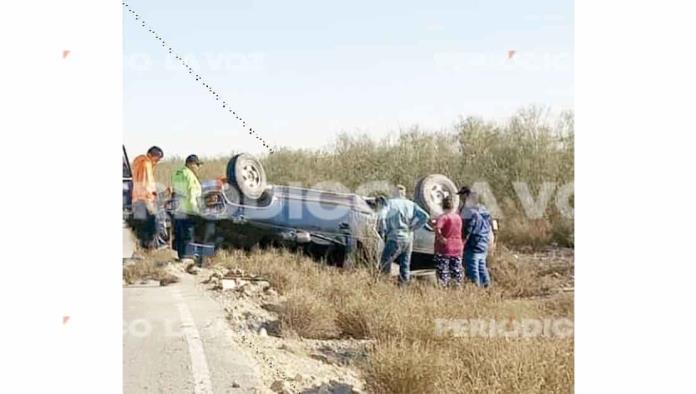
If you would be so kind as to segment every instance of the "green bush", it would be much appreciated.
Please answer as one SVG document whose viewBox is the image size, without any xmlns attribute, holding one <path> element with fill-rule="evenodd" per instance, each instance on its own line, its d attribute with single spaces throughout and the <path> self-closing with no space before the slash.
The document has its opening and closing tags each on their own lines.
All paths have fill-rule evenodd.
<svg viewBox="0 0 696 394">
<path fill-rule="evenodd" d="M 366 134 L 340 134 L 332 145 L 322 149 L 299 149 L 279 148 L 274 154 L 261 157 L 270 183 L 278 184 L 293 184 L 308 187 L 331 188 L 319 183 L 328 181 L 337 182 L 354 191 L 359 186 L 371 181 L 384 180 L 392 184 L 405 184 L 412 196 L 417 179 L 428 174 L 440 173 L 449 177 L 458 185 L 488 185 L 491 193 L 483 193 L 485 203 L 500 207 L 496 214 L 502 216 L 499 241 L 510 246 L 542 247 L 554 243 L 564 246 L 574 246 L 574 225 L 572 215 L 562 215 L 554 202 L 555 190 L 565 185 L 572 188 L 574 177 L 574 117 L 572 111 L 553 118 L 544 110 L 534 107 L 521 109 L 505 122 L 492 122 L 474 117 L 460 119 L 451 130 L 432 132 L 423 130 L 416 126 L 385 138 L 378 139 Z M 537 198 L 543 183 L 554 183 L 555 187 L 545 211 L 539 218 L 529 218 L 514 187 L 514 182 L 526 182 L 532 197 Z M 224 175 L 228 158 L 207 158 L 200 177 L 207 179 Z M 166 183 L 174 165 L 182 165 L 181 160 L 168 160 L 158 166 L 158 178 Z"/>
</svg>

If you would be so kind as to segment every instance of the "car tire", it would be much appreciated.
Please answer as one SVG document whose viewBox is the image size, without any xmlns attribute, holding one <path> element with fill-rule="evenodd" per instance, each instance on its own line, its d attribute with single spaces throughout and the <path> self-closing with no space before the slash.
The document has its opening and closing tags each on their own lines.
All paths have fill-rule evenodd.
<svg viewBox="0 0 696 394">
<path fill-rule="evenodd" d="M 261 198 L 267 186 L 265 170 L 258 159 L 251 155 L 243 153 L 235 155 L 228 163 L 227 168 L 227 175 L 228 183 L 237 189 L 245 199 L 254 200 Z"/>
<path fill-rule="evenodd" d="M 242 197 L 240 192 L 236 185 L 228 184 L 223 187 L 222 192 L 229 203 L 236 204 L 242 204 Z"/>
<path fill-rule="evenodd" d="M 444 175 L 438 174 L 433 174 L 422 178 L 416 183 L 415 192 L 415 199 L 416 203 L 429 213 L 431 217 L 435 218 L 443 213 L 442 202 L 443 198 L 448 195 L 452 197 L 453 210 L 456 210 L 459 205 L 459 196 L 456 194 L 458 190 L 454 182 Z"/>
<path fill-rule="evenodd" d="M 262 193 L 260 197 L 256 199 L 251 199 L 243 198 L 242 204 L 257 207 L 265 207 L 271 204 L 273 200 L 274 193 L 272 187 L 267 187 Z"/>
</svg>

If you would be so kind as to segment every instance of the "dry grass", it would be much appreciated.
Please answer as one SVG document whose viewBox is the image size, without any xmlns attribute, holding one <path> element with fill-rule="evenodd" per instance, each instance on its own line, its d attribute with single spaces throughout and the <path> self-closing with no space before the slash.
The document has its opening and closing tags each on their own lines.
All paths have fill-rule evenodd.
<svg viewBox="0 0 696 394">
<path fill-rule="evenodd" d="M 160 250 L 158 251 L 139 251 L 143 258 L 136 260 L 131 264 L 123 267 L 123 280 L 128 284 L 134 284 L 146 280 L 151 280 L 160 281 L 162 285 L 178 282 L 178 278 L 166 271 L 163 267 L 166 263 L 172 261 L 171 251 L 167 250 Z"/>
<path fill-rule="evenodd" d="M 574 368 L 573 363 L 573 339 L 512 340 L 500 339 L 486 339 L 474 341 L 458 341 L 450 347 L 449 358 L 455 362 L 450 363 L 452 370 L 444 373 L 440 380 L 445 392 L 527 393 L 567 393 L 573 391 Z"/>
<path fill-rule="evenodd" d="M 221 254 L 214 262 L 232 268 L 239 268 L 265 277 L 286 296 L 286 301 L 277 308 L 283 334 L 322 339 L 348 337 L 373 340 L 367 360 L 361 365 L 369 391 L 377 393 L 532 392 L 571 392 L 573 383 L 573 339 L 552 337 L 530 338 L 473 337 L 455 338 L 437 331 L 436 319 L 479 319 L 512 322 L 527 319 L 573 318 L 573 294 L 547 295 L 551 287 L 571 280 L 572 269 L 559 269 L 559 261 L 545 261 L 538 255 L 520 255 L 516 260 L 513 253 L 503 249 L 497 258 L 493 272 L 494 287 L 487 291 L 469 286 L 459 290 L 438 288 L 428 283 L 414 283 L 406 288 L 399 288 L 391 281 L 375 277 L 366 269 L 344 270 L 319 264 L 307 258 L 282 251 L 245 253 L 237 252 Z"/>
<path fill-rule="evenodd" d="M 336 324 L 344 335 L 358 339 L 364 339 L 373 337 L 380 327 L 384 327 L 387 322 L 378 320 L 379 317 L 385 318 L 384 314 L 378 314 L 383 307 L 379 304 L 371 303 L 372 297 L 365 294 L 354 294 L 341 302 L 337 311 Z"/>
<path fill-rule="evenodd" d="M 553 263 L 536 258 L 535 254 L 512 251 L 504 247 L 500 247 L 494 256 L 490 256 L 488 264 L 496 285 L 506 296 L 519 297 L 530 297 L 547 295 L 555 289 L 564 285 L 574 273 L 574 266 L 569 258 L 560 258 Z"/>
<path fill-rule="evenodd" d="M 280 307 L 278 311 L 281 331 L 284 335 L 293 336 L 297 335 L 304 338 L 325 339 L 335 338 L 339 332 L 335 322 L 336 311 L 330 304 L 321 299 L 317 299 L 308 289 L 295 289 L 287 294 L 287 299 Z"/>
<path fill-rule="evenodd" d="M 449 354 L 438 350 L 436 345 L 414 341 L 410 342 L 397 340 L 379 341 L 374 347 L 364 369 L 364 375 L 369 392 L 377 394 L 397 393 L 414 394 L 444 392 L 443 388 L 438 386 L 442 384 L 441 379 L 442 373 L 450 370 L 451 362 L 448 358 Z"/>
<path fill-rule="evenodd" d="M 573 390 L 573 339 L 553 340 L 509 340 L 491 339 L 468 340 L 454 339 L 444 344 L 440 342 L 404 341 L 395 340 L 379 341 L 371 352 L 364 374 L 369 392 L 377 393 L 551 393 L 567 393 Z"/>
</svg>

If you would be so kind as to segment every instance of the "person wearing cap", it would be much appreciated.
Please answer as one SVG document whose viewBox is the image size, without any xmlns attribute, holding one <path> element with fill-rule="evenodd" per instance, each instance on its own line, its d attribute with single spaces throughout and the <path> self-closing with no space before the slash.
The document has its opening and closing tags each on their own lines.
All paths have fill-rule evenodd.
<svg viewBox="0 0 696 394">
<path fill-rule="evenodd" d="M 156 220 L 157 210 L 157 192 L 154 171 L 157 164 L 163 157 L 163 153 L 162 149 L 156 146 L 152 146 L 145 154 L 137 156 L 133 161 L 132 170 L 133 185 L 132 196 L 133 218 L 133 227 L 140 244 L 143 248 L 147 249 L 156 248 L 158 245 L 156 240 L 157 226 Z"/>
<path fill-rule="evenodd" d="M 391 265 L 395 260 L 399 265 L 399 282 L 404 285 L 410 281 L 410 263 L 413 240 L 413 232 L 426 224 L 429 218 L 428 214 L 416 204 L 406 198 L 406 188 L 402 185 L 397 185 L 393 198 L 389 199 L 380 213 L 381 230 L 385 238 L 385 244 L 381 260 L 381 271 L 385 274 L 389 274 L 391 270 Z"/>
<path fill-rule="evenodd" d="M 200 210 L 198 202 L 202 192 L 202 188 L 198 177 L 199 169 L 202 164 L 197 155 L 193 154 L 187 157 L 184 166 L 176 171 L 172 176 L 173 196 L 175 203 L 174 217 L 175 239 L 175 247 L 180 259 L 184 258 L 186 253 L 186 247 L 194 238 L 194 228 L 195 222 L 192 216 L 200 214 Z"/>
<path fill-rule="evenodd" d="M 492 230 L 491 227 L 491 216 L 487 209 L 479 202 L 479 198 L 477 193 L 470 190 L 467 186 L 463 186 L 457 194 L 462 196 L 463 204 L 460 214 L 463 220 L 462 235 L 464 242 L 463 258 L 465 271 L 465 275 L 469 281 L 480 287 L 489 287 L 491 281 L 489 272 L 487 266 L 487 257 Z"/>
</svg>

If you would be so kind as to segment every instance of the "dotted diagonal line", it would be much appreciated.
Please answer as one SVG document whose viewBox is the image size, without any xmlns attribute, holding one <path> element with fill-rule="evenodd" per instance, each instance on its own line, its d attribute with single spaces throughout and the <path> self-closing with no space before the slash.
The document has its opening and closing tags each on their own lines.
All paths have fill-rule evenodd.
<svg viewBox="0 0 696 394">
<path fill-rule="evenodd" d="M 144 19 L 129 6 L 126 2 L 122 2 L 122 4 L 130 15 L 134 17 L 135 21 L 140 22 L 142 27 L 154 36 L 168 52 L 171 55 L 182 65 L 187 69 L 189 75 L 193 76 L 196 82 L 200 82 L 202 86 L 208 90 L 212 94 L 216 101 L 221 102 L 223 110 L 225 110 L 233 115 L 237 121 L 241 122 L 243 128 L 246 130 L 248 129 L 248 133 L 255 138 L 268 150 L 270 154 L 275 153 L 269 144 L 252 128 L 247 126 L 247 122 L 235 111 L 231 109 L 227 101 L 223 100 L 217 92 L 210 84 L 208 84 L 202 76 L 194 71 L 193 68 L 188 65 L 181 56 L 176 53 L 170 46 L 168 46 L 164 38 L 146 23 Z"/>
</svg>

